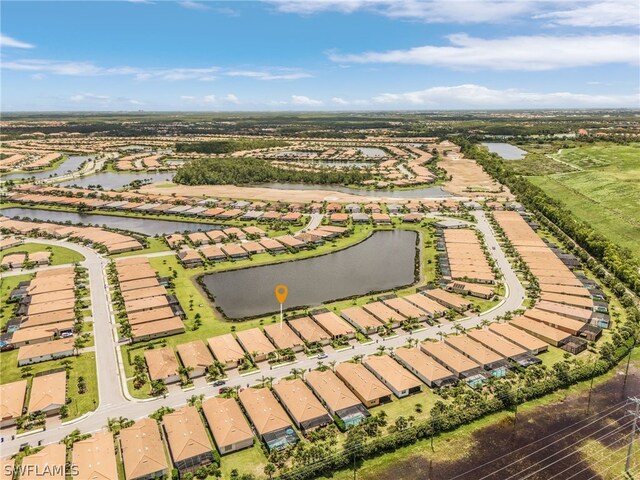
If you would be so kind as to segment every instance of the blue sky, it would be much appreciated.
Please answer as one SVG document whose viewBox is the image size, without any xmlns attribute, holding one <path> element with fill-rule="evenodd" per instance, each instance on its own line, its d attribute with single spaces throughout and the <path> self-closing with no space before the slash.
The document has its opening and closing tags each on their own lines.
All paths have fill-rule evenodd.
<svg viewBox="0 0 640 480">
<path fill-rule="evenodd" d="M 1 85 L 2 111 L 141 110 L 153 111 L 182 110 L 196 111 L 462 109 L 640 107 L 640 8 L 638 0 L 491 1 L 483 0 L 273 0 L 261 2 L 131 1 L 38 2 L 2 0 Z"/>
</svg>

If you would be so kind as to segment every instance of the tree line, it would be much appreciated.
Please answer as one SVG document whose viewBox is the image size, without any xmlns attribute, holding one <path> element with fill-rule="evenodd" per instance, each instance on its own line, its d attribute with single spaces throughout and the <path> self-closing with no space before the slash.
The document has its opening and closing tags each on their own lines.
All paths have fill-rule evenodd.
<svg viewBox="0 0 640 480">
<path fill-rule="evenodd" d="M 253 184 L 276 182 L 327 184 L 359 184 L 366 180 L 371 178 L 371 174 L 356 168 L 341 170 L 327 168 L 320 171 L 303 171 L 279 169 L 266 160 L 251 158 L 208 158 L 192 160 L 179 168 L 174 178 L 175 183 L 188 185 Z"/>
<path fill-rule="evenodd" d="M 597 232 L 587 223 L 577 219 L 561 202 L 550 198 L 541 188 L 531 183 L 527 178 L 517 174 L 498 156 L 480 148 L 469 140 L 458 137 L 455 141 L 460 145 L 464 154 L 469 158 L 475 159 L 484 169 L 488 173 L 509 188 L 525 206 L 540 213 L 556 225 L 592 256 L 601 262 L 607 269 L 636 294 L 640 294 L 640 262 L 629 250 L 618 245 Z"/>
</svg>

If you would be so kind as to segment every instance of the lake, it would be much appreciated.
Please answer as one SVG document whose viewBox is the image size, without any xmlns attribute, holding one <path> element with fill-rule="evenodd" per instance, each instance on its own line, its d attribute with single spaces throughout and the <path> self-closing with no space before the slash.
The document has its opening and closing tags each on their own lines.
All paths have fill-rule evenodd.
<svg viewBox="0 0 640 480">
<path fill-rule="evenodd" d="M 397 198 L 445 198 L 453 195 L 439 187 L 423 187 L 407 190 L 370 190 L 353 188 L 336 185 L 308 184 L 288 183 L 263 183 L 265 184 L 247 185 L 249 186 L 285 190 L 327 190 L 367 197 L 377 197 L 382 198 L 386 197 Z"/>
<path fill-rule="evenodd" d="M 486 147 L 491 153 L 495 153 L 497 154 L 506 160 L 519 160 L 524 158 L 527 152 L 513 145 L 506 143 L 486 142 L 481 144 Z"/>
<path fill-rule="evenodd" d="M 279 307 L 274 296 L 274 287 L 279 284 L 288 285 L 289 293 L 283 308 L 288 309 L 306 306 L 317 306 L 326 302 L 356 295 L 364 295 L 370 292 L 389 290 L 396 287 L 412 284 L 415 280 L 416 241 L 418 234 L 412 231 L 395 230 L 374 232 L 370 237 L 355 246 L 336 252 L 308 259 L 203 275 L 202 282 L 215 299 L 216 306 L 228 317 L 235 319 L 267 314 L 278 311 Z"/>
<path fill-rule="evenodd" d="M 209 230 L 224 228 L 220 225 L 190 222 L 181 222 L 148 218 L 139 218 L 109 215 L 77 213 L 75 212 L 19 208 L 0 209 L 0 214 L 9 217 L 27 217 L 35 220 L 48 221 L 56 223 L 70 222 L 74 224 L 82 223 L 86 225 L 106 226 L 112 228 L 130 231 L 150 236 L 186 231 Z"/>
<path fill-rule="evenodd" d="M 34 178 L 37 180 L 46 179 L 56 176 L 60 176 L 78 170 L 83 162 L 87 161 L 91 157 L 85 156 L 70 156 L 60 164 L 56 168 L 39 172 L 19 173 L 6 175 L 2 175 L 2 180 L 16 180 Z"/>
<path fill-rule="evenodd" d="M 152 173 L 145 172 L 130 173 L 101 172 L 96 174 L 59 183 L 62 186 L 77 186 L 82 188 L 86 188 L 93 186 L 100 185 L 106 190 L 112 190 L 124 188 L 132 182 L 138 180 L 146 183 L 163 182 L 170 181 L 176 173 L 172 172 Z"/>
<path fill-rule="evenodd" d="M 371 158 L 377 158 L 386 157 L 386 155 L 385 151 L 379 148 L 369 147 L 359 147 L 358 150 L 365 156 Z"/>
</svg>

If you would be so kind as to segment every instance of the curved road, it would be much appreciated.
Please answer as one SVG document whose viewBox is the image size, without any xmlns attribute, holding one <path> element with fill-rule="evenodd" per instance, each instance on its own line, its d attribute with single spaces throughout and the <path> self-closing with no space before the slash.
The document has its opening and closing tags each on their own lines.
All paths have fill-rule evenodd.
<svg viewBox="0 0 640 480">
<path fill-rule="evenodd" d="M 186 403 L 190 396 L 202 394 L 209 396 L 217 394 L 218 389 L 206 384 L 185 391 L 172 389 L 167 396 L 148 400 L 129 399 L 122 391 L 126 386 L 123 370 L 117 367 L 117 335 L 106 283 L 105 267 L 109 260 L 92 250 L 73 243 L 38 239 L 35 243 L 42 243 L 59 245 L 81 252 L 87 259 L 81 264 L 89 270 L 92 304 L 94 311 L 94 331 L 99 390 L 99 406 L 95 411 L 73 421 L 50 430 L 31 434 L 13 440 L 4 439 L 2 457 L 18 452 L 20 444 L 27 442 L 33 445 L 39 441 L 44 444 L 56 442 L 78 427 L 85 434 L 100 430 L 106 426 L 108 418 L 122 416 L 132 419 L 146 417 L 162 406 L 178 407 Z M 483 233 L 490 252 L 502 272 L 506 293 L 502 302 L 489 311 L 454 322 L 468 329 L 479 325 L 485 320 L 492 321 L 508 312 L 521 308 L 525 295 L 525 291 L 503 252 L 483 211 L 477 211 L 473 213 L 477 220 L 476 227 Z M 354 355 L 366 355 L 375 353 L 380 344 L 392 349 L 404 345 L 410 337 L 423 341 L 428 338 L 438 339 L 438 332 L 454 333 L 453 322 L 431 327 L 412 334 L 401 332 L 393 338 L 330 353 L 325 362 L 350 360 Z M 227 381 L 225 385 L 245 387 L 256 382 L 262 375 L 278 379 L 288 376 L 291 368 L 312 369 L 317 366 L 317 359 L 305 359 L 272 370 L 268 365 L 262 365 L 260 370 L 245 376 L 235 376 Z"/>
</svg>

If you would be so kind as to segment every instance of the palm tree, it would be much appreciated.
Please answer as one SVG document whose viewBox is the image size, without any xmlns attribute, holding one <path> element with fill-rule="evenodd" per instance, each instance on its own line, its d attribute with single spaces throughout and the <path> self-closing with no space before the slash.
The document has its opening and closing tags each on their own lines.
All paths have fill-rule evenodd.
<svg viewBox="0 0 640 480">
<path fill-rule="evenodd" d="M 329 362 L 329 366 L 331 367 L 331 370 L 335 371 L 335 366 L 337 363 L 337 361 L 333 360 Z"/>
<path fill-rule="evenodd" d="M 291 375 L 293 375 L 294 379 L 297 378 L 302 378 L 303 374 L 304 374 L 305 370 L 300 368 L 294 368 L 290 370 Z"/>
<path fill-rule="evenodd" d="M 353 356 L 352 359 L 355 363 L 361 363 L 363 358 L 364 358 L 364 355 L 360 354 Z"/>
<path fill-rule="evenodd" d="M 377 354 L 375 355 L 379 355 L 379 356 L 384 354 L 386 350 L 386 347 L 384 346 L 379 346 L 377 349 Z"/>
</svg>

